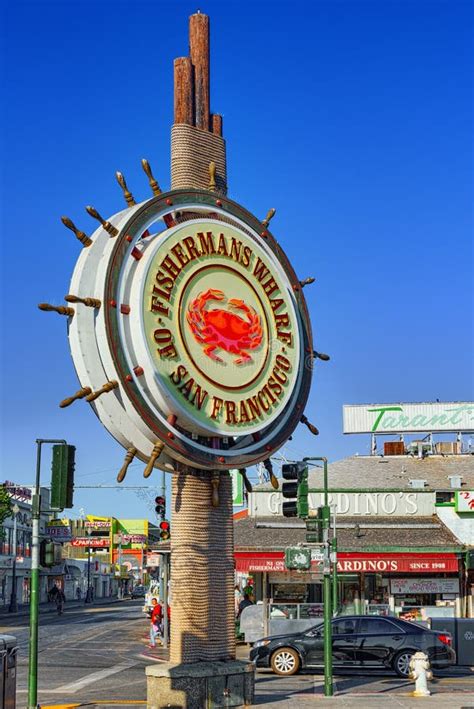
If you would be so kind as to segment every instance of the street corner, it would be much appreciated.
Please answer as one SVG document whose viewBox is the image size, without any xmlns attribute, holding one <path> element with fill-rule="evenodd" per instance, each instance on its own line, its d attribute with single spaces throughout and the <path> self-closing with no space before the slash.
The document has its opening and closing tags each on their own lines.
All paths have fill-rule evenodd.
<svg viewBox="0 0 474 709">
<path fill-rule="evenodd" d="M 79 707 L 82 705 L 79 703 L 63 703 L 59 704 L 55 704 L 53 705 L 47 704 L 40 704 L 38 705 L 38 709 L 76 709 L 74 708 Z"/>
</svg>

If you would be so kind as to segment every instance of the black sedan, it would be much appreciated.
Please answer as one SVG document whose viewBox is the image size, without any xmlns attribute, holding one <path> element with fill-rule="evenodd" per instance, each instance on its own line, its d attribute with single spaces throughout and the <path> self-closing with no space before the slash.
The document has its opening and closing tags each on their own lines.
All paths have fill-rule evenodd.
<svg viewBox="0 0 474 709">
<path fill-rule="evenodd" d="M 384 668 L 393 670 L 401 677 L 408 677 L 410 660 L 415 652 L 422 651 L 427 654 L 434 670 L 448 667 L 456 662 L 456 656 L 451 644 L 451 637 L 448 633 L 432 631 L 418 624 L 391 617 L 365 616 L 344 616 L 332 619 L 332 654 L 334 670 L 352 667 L 367 670 L 371 668 Z M 305 668 L 316 668 L 324 666 L 324 644 L 323 625 L 321 621 L 313 627 L 302 632 L 265 638 L 254 643 L 250 653 L 250 659 L 259 667 L 271 668 L 278 675 L 291 675 Z"/>
</svg>

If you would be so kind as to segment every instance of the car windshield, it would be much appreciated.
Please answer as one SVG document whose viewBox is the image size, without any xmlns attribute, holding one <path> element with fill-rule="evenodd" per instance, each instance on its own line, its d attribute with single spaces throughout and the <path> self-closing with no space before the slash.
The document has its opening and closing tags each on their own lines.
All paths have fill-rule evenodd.
<svg viewBox="0 0 474 709">
<path fill-rule="evenodd" d="M 318 632 L 323 630 L 324 624 L 325 623 L 321 622 L 314 626 L 313 626 L 307 630 L 305 634 L 308 635 L 312 635 L 317 633 Z"/>
</svg>

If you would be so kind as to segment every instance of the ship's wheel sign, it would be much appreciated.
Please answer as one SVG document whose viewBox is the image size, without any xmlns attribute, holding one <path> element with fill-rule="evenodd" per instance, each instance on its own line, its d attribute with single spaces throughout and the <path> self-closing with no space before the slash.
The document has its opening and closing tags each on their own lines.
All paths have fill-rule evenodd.
<svg viewBox="0 0 474 709">
<path fill-rule="evenodd" d="M 82 389 L 61 405 L 83 398 L 92 405 L 103 424 L 128 451 L 119 479 L 124 477 L 127 466 L 135 455 L 147 463 L 146 477 L 155 466 L 174 471 L 178 464 L 207 469 L 243 468 L 266 459 L 285 442 L 301 419 L 310 388 L 312 347 L 310 325 L 300 283 L 283 252 L 265 225 L 233 201 L 204 190 L 173 190 L 127 208 L 105 221 L 90 207 L 89 211 L 102 221 L 90 238 L 78 231 L 83 247 L 71 281 L 68 300 L 75 305 L 57 310 L 69 316 L 69 342 Z"/>
<path fill-rule="evenodd" d="M 265 244 L 255 241 L 241 228 L 213 219 L 203 219 L 176 226 L 145 250 L 140 266 L 146 273 L 143 290 L 132 291 L 131 307 L 135 310 L 140 305 L 148 352 L 140 351 L 140 361 L 147 361 L 147 369 L 154 372 L 154 378 L 173 400 L 175 413 L 199 434 L 232 436 L 257 431 L 277 418 L 288 402 L 298 376 L 300 353 L 300 330 L 293 292 L 280 265 Z"/>
</svg>

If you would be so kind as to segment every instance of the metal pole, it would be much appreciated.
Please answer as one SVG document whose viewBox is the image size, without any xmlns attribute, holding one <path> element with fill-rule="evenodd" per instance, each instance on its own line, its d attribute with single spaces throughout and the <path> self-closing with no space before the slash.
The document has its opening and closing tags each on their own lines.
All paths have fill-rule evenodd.
<svg viewBox="0 0 474 709">
<path fill-rule="evenodd" d="M 37 709 L 37 677 L 38 643 L 39 590 L 39 541 L 41 504 L 40 489 L 41 454 L 41 444 L 46 443 L 68 444 L 65 440 L 47 439 L 36 439 L 37 449 L 36 476 L 34 492 L 32 498 L 32 541 L 31 574 L 30 615 L 29 652 L 28 685 L 28 709 Z"/>
<path fill-rule="evenodd" d="M 332 658 L 332 631 L 331 622 L 330 601 L 331 581 L 329 564 L 326 568 L 326 560 L 325 567 L 323 593 L 324 607 L 324 696 L 333 696 Z"/>
<path fill-rule="evenodd" d="M 328 481 L 327 458 L 323 457 L 307 458 L 302 459 L 305 461 L 319 461 L 323 462 L 324 489 L 324 504 L 321 509 L 321 514 L 323 534 L 324 550 L 323 573 L 324 577 L 323 582 L 324 626 L 324 696 L 333 696 L 332 657 L 332 637 L 331 614 L 331 575 L 330 552 L 329 538 L 330 518 L 330 508 L 328 502 Z"/>
<path fill-rule="evenodd" d="M 90 533 L 88 532 L 89 541 L 88 548 L 88 553 L 87 576 L 87 588 L 85 602 L 86 604 L 91 602 L 90 581 L 90 572 L 91 556 L 90 537 Z"/>
<path fill-rule="evenodd" d="M 161 604 L 163 604 L 164 596 L 164 573 L 165 555 L 161 553 L 160 557 L 159 578 L 159 599 Z M 166 483 L 165 472 L 161 470 L 161 496 L 166 499 Z M 162 521 L 164 518 L 162 515 L 161 517 Z"/>
<path fill-rule="evenodd" d="M 118 598 L 121 599 L 123 598 L 122 572 L 121 568 L 122 564 L 122 533 L 119 534 L 118 553 L 119 575 L 119 579 Z"/>
<path fill-rule="evenodd" d="M 268 573 L 264 571 L 262 575 L 262 585 L 263 615 L 263 633 L 264 637 L 267 637 L 269 633 L 269 628 L 268 605 L 267 589 L 268 583 Z"/>
<path fill-rule="evenodd" d="M 337 615 L 339 605 L 338 594 L 338 583 L 337 560 L 337 540 L 335 535 L 332 540 L 331 546 L 332 558 L 332 569 L 333 573 L 332 584 L 332 611 L 333 617 Z"/>
<path fill-rule="evenodd" d="M 18 612 L 17 597 L 16 566 L 17 548 L 17 518 L 19 510 L 18 505 L 14 505 L 13 510 L 13 518 L 14 522 L 13 531 L 13 554 L 12 577 L 12 585 L 9 609 L 7 610 L 11 613 Z"/>
<path fill-rule="evenodd" d="M 162 557 L 164 559 L 163 572 L 163 601 L 162 605 L 163 613 L 163 648 L 168 648 L 169 629 L 168 616 L 168 564 L 169 558 L 168 554 L 163 554 Z"/>
</svg>

